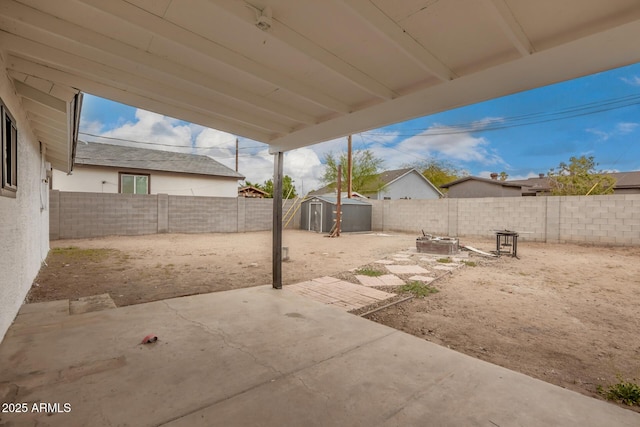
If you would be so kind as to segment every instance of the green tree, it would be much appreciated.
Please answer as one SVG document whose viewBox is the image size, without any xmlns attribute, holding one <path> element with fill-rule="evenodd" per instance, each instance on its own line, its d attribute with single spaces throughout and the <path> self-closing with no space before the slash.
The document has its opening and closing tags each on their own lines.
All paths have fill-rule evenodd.
<svg viewBox="0 0 640 427">
<path fill-rule="evenodd" d="M 499 179 L 502 181 L 506 181 L 508 178 L 508 174 L 504 171 L 503 171 L 499 173 Z"/>
<path fill-rule="evenodd" d="M 432 160 L 423 161 L 406 165 L 406 167 L 411 167 L 415 168 L 423 174 L 435 187 L 439 188 L 440 186 L 456 180 L 469 174 L 466 171 L 460 170 L 451 163 L 441 160 L 430 159 Z M 442 191 L 446 189 L 441 189 Z"/>
<path fill-rule="evenodd" d="M 561 161 L 558 167 L 550 170 L 548 174 L 552 195 L 593 195 L 612 194 L 616 179 L 601 172 L 596 171 L 597 164 L 592 156 L 587 157 L 582 156 L 580 157 L 571 157 L 568 164 Z"/>
<path fill-rule="evenodd" d="M 378 176 L 384 164 L 384 159 L 375 156 L 371 150 L 357 150 L 352 153 L 352 191 L 357 192 L 374 192 L 379 190 L 383 185 Z M 330 153 L 325 154 L 325 167 L 324 174 L 322 179 L 324 183 L 335 189 L 337 184 L 337 166 L 341 164 L 342 178 L 342 191 L 347 190 L 347 175 L 348 155 L 345 151 L 337 155 Z"/>
<path fill-rule="evenodd" d="M 294 185 L 294 181 L 289 175 L 284 175 L 283 180 L 283 187 L 282 194 L 283 198 L 287 198 L 291 199 L 297 197 L 297 193 Z M 273 180 L 269 179 L 262 185 L 258 187 L 267 193 L 266 198 L 273 198 L 274 191 Z"/>
</svg>

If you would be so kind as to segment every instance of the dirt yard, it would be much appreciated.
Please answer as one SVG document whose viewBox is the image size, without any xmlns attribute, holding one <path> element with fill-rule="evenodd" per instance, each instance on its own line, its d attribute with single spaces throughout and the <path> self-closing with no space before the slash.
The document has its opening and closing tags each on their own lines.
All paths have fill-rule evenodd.
<svg viewBox="0 0 640 427">
<path fill-rule="evenodd" d="M 468 265 L 433 283 L 439 292 L 392 307 L 369 316 L 373 320 L 467 354 L 588 395 L 597 396 L 597 387 L 616 383 L 621 379 L 637 382 L 640 377 L 640 248 L 616 248 L 536 243 L 521 241 L 518 250 L 519 258 L 487 258 L 471 254 Z M 109 293 L 118 306 L 133 304 L 185 295 L 269 284 L 271 280 L 271 236 L 269 232 L 239 234 L 161 235 L 57 241 L 52 242 L 52 250 L 28 297 L 29 302 L 63 299 Z M 347 270 L 368 264 L 415 246 L 415 235 L 386 235 L 346 234 L 336 240 L 303 231 L 285 231 L 283 242 L 289 249 L 290 260 L 283 264 L 283 282 L 290 284 L 327 275 L 349 277 Z M 461 241 L 487 251 L 493 249 L 494 240 Z"/>
</svg>

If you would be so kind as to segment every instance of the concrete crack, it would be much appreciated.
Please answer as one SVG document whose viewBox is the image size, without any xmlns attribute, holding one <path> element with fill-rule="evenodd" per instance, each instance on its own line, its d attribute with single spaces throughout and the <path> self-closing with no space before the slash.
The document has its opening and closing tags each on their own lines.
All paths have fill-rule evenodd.
<svg viewBox="0 0 640 427">
<path fill-rule="evenodd" d="M 170 306 L 167 301 L 162 301 L 166 307 L 170 309 L 176 316 L 186 322 L 190 323 L 199 327 L 206 331 L 208 334 L 219 337 L 223 340 L 224 344 L 229 347 L 241 352 L 251 357 L 255 363 L 268 369 L 280 376 L 284 374 L 274 367 L 263 362 L 255 355 L 250 351 L 240 344 L 233 342 L 227 333 L 225 333 L 222 329 L 209 327 L 210 326 L 196 320 L 188 318 L 181 313 L 175 308 Z"/>
</svg>

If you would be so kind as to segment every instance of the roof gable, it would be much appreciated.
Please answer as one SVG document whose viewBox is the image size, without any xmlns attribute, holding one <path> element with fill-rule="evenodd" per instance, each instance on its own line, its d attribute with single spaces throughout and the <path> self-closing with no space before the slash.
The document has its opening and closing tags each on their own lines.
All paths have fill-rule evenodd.
<svg viewBox="0 0 640 427">
<path fill-rule="evenodd" d="M 98 143 L 79 142 L 77 146 L 75 164 L 86 166 L 99 166 L 182 173 L 216 176 L 225 178 L 244 179 L 244 176 L 211 158 L 207 156 L 138 148 Z"/>
<path fill-rule="evenodd" d="M 521 184 L 505 181 L 491 179 L 471 176 L 467 176 L 456 180 L 440 186 L 442 188 L 448 188 L 471 180 L 476 181 L 483 182 L 495 185 L 506 187 L 514 187 L 521 188 L 522 186 Z"/>
</svg>

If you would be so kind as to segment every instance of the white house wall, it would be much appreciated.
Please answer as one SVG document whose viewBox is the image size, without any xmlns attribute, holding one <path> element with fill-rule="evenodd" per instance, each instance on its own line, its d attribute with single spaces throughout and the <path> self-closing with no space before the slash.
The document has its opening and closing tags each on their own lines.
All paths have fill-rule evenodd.
<svg viewBox="0 0 640 427">
<path fill-rule="evenodd" d="M 11 82 L 5 71 L 4 58 L 0 57 L 0 90 L 0 96 L 16 121 L 18 132 L 18 190 L 15 198 L 0 197 L 0 342 L 16 315 L 38 272 L 42 262 L 46 257 L 49 247 L 48 195 L 42 174 L 44 170 L 39 144 L 30 128 L 25 114 Z"/>
<path fill-rule="evenodd" d="M 150 194 L 188 195 L 193 196 L 220 197 L 237 197 L 238 181 L 234 179 L 226 179 L 207 176 L 149 171 L 150 179 Z M 54 170 L 53 179 L 53 189 L 62 191 L 106 193 L 118 193 L 119 172 L 125 172 L 125 169 L 120 169 L 100 167 L 87 167 L 77 165 L 71 175 Z"/>
<path fill-rule="evenodd" d="M 378 199 L 383 199 L 386 197 L 393 200 L 405 198 L 416 199 L 438 199 L 440 196 L 422 177 L 418 176 L 416 172 L 412 172 L 394 181 L 380 191 Z"/>
</svg>

